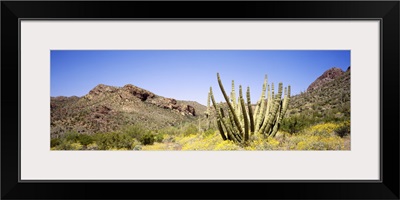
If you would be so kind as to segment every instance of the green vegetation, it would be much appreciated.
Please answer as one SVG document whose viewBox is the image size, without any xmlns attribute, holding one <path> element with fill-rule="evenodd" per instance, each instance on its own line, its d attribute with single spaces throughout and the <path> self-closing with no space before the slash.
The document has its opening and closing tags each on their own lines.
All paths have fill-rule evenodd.
<svg viewBox="0 0 400 200">
<path fill-rule="evenodd" d="M 219 86 L 224 97 L 228 108 L 226 111 L 221 107 L 216 104 L 211 86 L 209 94 L 217 115 L 216 120 L 220 134 L 223 140 L 231 140 L 239 144 L 248 145 L 251 137 L 260 135 L 266 138 L 275 136 L 281 126 L 282 120 L 288 107 L 290 96 L 290 86 L 284 89 L 284 98 L 282 99 L 283 84 L 279 83 L 277 94 L 274 94 L 274 85 L 267 85 L 267 75 L 265 77 L 260 98 L 258 101 L 254 113 L 250 98 L 250 90 L 249 86 L 246 93 L 247 103 L 245 103 L 242 91 L 242 85 L 239 86 L 239 97 L 237 101 L 235 91 L 234 82 L 232 79 L 232 89 L 230 98 L 226 93 L 220 78 L 219 73 L 217 73 L 217 77 Z M 268 86 L 267 100 L 265 102 L 265 94 Z"/>
<path fill-rule="evenodd" d="M 209 129 L 203 132 L 200 131 L 190 124 L 185 124 L 178 128 L 174 127 L 164 128 L 157 131 L 152 131 L 146 130 L 138 126 L 129 126 L 117 132 L 102 133 L 87 135 L 70 132 L 59 138 L 55 138 L 51 139 L 51 149 L 54 150 L 206 150 L 204 151 L 214 150 L 218 151 L 223 150 L 249 150 L 253 151 L 274 150 L 350 150 L 350 138 L 348 130 L 349 126 L 349 121 L 337 123 L 322 123 L 311 126 L 305 127 L 295 133 L 290 133 L 282 130 L 277 132 L 275 136 L 266 138 L 262 135 L 253 135 L 246 146 L 236 143 L 231 140 L 224 140 L 217 129 Z"/>
<path fill-rule="evenodd" d="M 128 126 L 123 129 L 119 131 L 113 132 L 90 134 L 82 134 L 75 132 L 69 132 L 58 138 L 51 138 L 51 148 L 54 150 L 114 150 L 118 149 L 129 150 L 140 149 L 140 145 L 150 145 L 157 141 L 162 141 L 162 134 L 156 134 L 152 131 L 146 130 L 138 126 Z"/>
<path fill-rule="evenodd" d="M 332 81 L 324 84 L 316 89 L 293 96 L 290 95 L 290 85 L 286 90 L 280 83 L 275 94 L 273 83 L 270 87 L 265 78 L 260 99 L 253 105 L 250 100 L 250 89 L 248 87 L 244 98 L 242 89 L 240 85 L 238 99 L 235 92 L 234 81 L 232 81 L 232 90 L 229 97 L 227 96 L 220 79 L 219 75 L 217 75 L 220 88 L 227 102 L 216 103 L 211 88 L 208 97 L 207 107 L 188 101 L 182 104 L 189 105 L 195 108 L 197 114 L 193 116 L 180 113 L 167 107 L 157 107 L 151 102 L 145 102 L 137 101 L 133 98 L 122 101 L 113 93 L 107 94 L 98 99 L 108 103 L 106 107 L 95 104 L 91 107 L 92 111 L 80 111 L 76 107 L 72 110 L 68 107 L 77 104 L 86 107 L 87 100 L 73 98 L 69 99 L 61 99 L 52 103 L 52 109 L 59 109 L 63 111 L 54 115 L 56 119 L 66 116 L 72 117 L 65 120 L 51 122 L 52 129 L 58 134 L 51 134 L 50 146 L 52 150 L 154 150 L 200 150 L 204 151 L 237 150 L 263 151 L 268 150 L 350 150 L 350 71 Z M 158 97 L 154 97 L 152 101 L 162 102 Z M 86 128 L 81 128 L 86 126 L 87 119 L 91 122 Z M 81 118 L 73 117 L 77 112 Z M 63 123 L 76 125 L 67 126 Z M 58 125 L 63 130 L 57 130 Z M 62 106 L 64 100 L 66 106 Z M 98 126 L 98 129 L 91 129 Z"/>
<path fill-rule="evenodd" d="M 350 134 L 350 123 L 351 122 L 347 121 L 345 122 L 338 127 L 334 129 L 334 131 L 338 136 L 343 138 L 344 137 Z"/>
</svg>

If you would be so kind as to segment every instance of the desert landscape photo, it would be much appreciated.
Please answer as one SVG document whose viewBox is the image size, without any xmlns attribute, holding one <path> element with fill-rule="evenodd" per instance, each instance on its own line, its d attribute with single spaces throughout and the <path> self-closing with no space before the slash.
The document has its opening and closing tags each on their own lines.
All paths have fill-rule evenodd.
<svg viewBox="0 0 400 200">
<path fill-rule="evenodd" d="M 351 133 L 350 118 L 351 104 L 350 77 L 351 66 L 349 50 L 51 50 L 50 85 L 50 119 L 49 148 L 54 151 L 63 150 L 101 151 L 108 150 L 137 151 L 291 151 L 351 150 Z"/>
</svg>

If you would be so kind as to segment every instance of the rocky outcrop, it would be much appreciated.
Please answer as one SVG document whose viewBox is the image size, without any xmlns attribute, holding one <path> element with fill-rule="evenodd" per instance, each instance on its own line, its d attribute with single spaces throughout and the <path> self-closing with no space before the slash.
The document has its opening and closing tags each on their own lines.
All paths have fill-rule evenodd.
<svg viewBox="0 0 400 200">
<path fill-rule="evenodd" d="M 170 98 L 158 97 L 160 98 L 155 99 L 149 102 L 151 103 L 165 109 L 168 109 L 179 112 L 180 113 L 183 115 L 187 115 L 196 116 L 195 110 L 192 106 L 184 104 L 178 104 L 177 100 Z"/>
<path fill-rule="evenodd" d="M 94 88 L 91 90 L 90 90 L 88 94 L 83 97 L 86 99 L 91 100 L 97 96 L 106 95 L 104 94 L 110 93 L 114 93 L 119 89 L 116 87 L 114 87 L 102 84 L 99 84 Z"/>
<path fill-rule="evenodd" d="M 193 116 L 197 116 L 195 108 L 199 108 L 199 114 L 201 117 L 203 106 L 195 102 L 185 101 L 181 101 L 171 98 L 162 97 L 144 89 L 128 84 L 122 87 L 115 87 L 102 84 L 99 84 L 82 97 L 64 97 L 66 96 L 51 97 L 50 105 L 51 123 L 50 121 L 51 131 L 51 137 L 57 137 L 61 134 L 71 131 L 76 131 L 79 133 L 85 133 L 108 132 L 113 131 L 130 124 L 140 124 L 151 129 L 156 129 L 186 121 L 194 120 Z"/>
<path fill-rule="evenodd" d="M 96 95 L 100 95 L 106 93 L 112 93 L 118 90 L 117 89 L 116 87 L 109 86 L 102 84 L 100 84 L 98 85 L 90 91 L 89 90 L 89 95 L 96 96 Z"/>
<path fill-rule="evenodd" d="M 142 101 L 146 101 L 149 98 L 154 98 L 156 96 L 155 94 L 143 89 L 130 84 L 126 84 L 122 89 L 122 90 L 127 92 L 132 95 L 138 98 Z"/>
<path fill-rule="evenodd" d="M 323 85 L 332 81 L 336 79 L 344 74 L 344 72 L 342 69 L 335 67 L 332 68 L 326 71 L 312 83 L 310 85 L 307 89 L 307 93 L 308 92 L 315 90 L 319 88 Z"/>
<path fill-rule="evenodd" d="M 187 115 L 196 116 L 195 110 L 194 107 L 193 107 L 189 105 L 182 105 L 178 107 L 178 109 L 181 113 L 182 114 Z"/>
</svg>

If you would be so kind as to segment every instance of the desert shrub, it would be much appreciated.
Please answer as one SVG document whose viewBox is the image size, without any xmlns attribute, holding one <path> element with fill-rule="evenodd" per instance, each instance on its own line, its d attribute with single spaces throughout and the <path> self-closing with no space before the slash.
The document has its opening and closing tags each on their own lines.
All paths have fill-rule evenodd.
<svg viewBox="0 0 400 200">
<path fill-rule="evenodd" d="M 71 143 L 69 151 L 70 150 L 83 150 L 84 149 L 83 145 L 78 142 L 74 142 L 76 143 Z"/>
<path fill-rule="evenodd" d="M 139 150 L 142 150 L 143 146 L 142 148 L 142 145 L 138 144 L 138 145 L 133 146 L 133 150 L 137 150 L 135 151 Z"/>
<path fill-rule="evenodd" d="M 159 133 L 157 135 L 156 133 L 154 137 L 155 141 L 156 142 L 162 142 L 164 138 L 164 135 Z"/>
<path fill-rule="evenodd" d="M 166 134 L 166 135 L 163 136 L 163 141 L 161 142 L 167 143 L 171 142 L 175 142 L 176 136 Z"/>
<path fill-rule="evenodd" d="M 323 136 L 327 137 L 331 136 L 334 132 L 334 131 L 338 126 L 338 124 L 332 123 L 324 123 L 322 124 L 318 124 L 311 127 L 305 130 L 306 133 L 309 134 L 319 136 Z"/>
<path fill-rule="evenodd" d="M 292 134 L 297 133 L 303 129 L 305 125 L 304 118 L 301 118 L 297 116 L 295 116 L 288 118 L 284 118 L 281 128 L 282 131 L 288 132 Z"/>
<path fill-rule="evenodd" d="M 188 136 L 192 134 L 196 134 L 198 131 L 198 130 L 197 126 L 193 125 L 194 124 L 190 124 L 186 126 L 183 128 L 183 130 L 182 134 L 186 136 Z"/>
<path fill-rule="evenodd" d="M 299 135 L 294 135 L 286 139 L 284 144 L 283 145 L 285 150 L 296 150 L 297 148 L 297 146 L 300 142 L 305 141 L 307 136 L 305 135 L 297 134 Z"/>
<path fill-rule="evenodd" d="M 83 145 L 79 143 L 79 136 L 80 134 L 76 132 L 68 132 L 64 134 L 59 138 L 54 138 L 50 141 L 52 149 L 57 150 L 76 150 L 83 149 Z"/>
<path fill-rule="evenodd" d="M 164 143 L 155 143 L 152 145 L 147 145 L 142 147 L 141 150 L 147 150 L 151 151 L 158 150 L 174 150 L 174 146 Z"/>
<path fill-rule="evenodd" d="M 136 125 L 129 125 L 131 126 L 124 127 L 121 132 L 122 132 L 128 136 L 132 138 L 140 139 L 140 138 L 148 132 L 148 130 L 146 130 L 140 126 Z"/>
<path fill-rule="evenodd" d="M 61 138 L 68 141 L 69 141 L 73 143 L 79 143 L 84 146 L 86 146 L 92 143 L 94 139 L 93 138 L 91 135 L 76 133 L 78 132 L 68 132 Z"/>
<path fill-rule="evenodd" d="M 99 133 L 95 135 L 95 140 L 100 150 L 117 149 L 121 149 L 123 148 L 128 149 L 132 149 L 132 143 L 134 140 L 129 135 L 122 133 L 116 132 L 112 132 L 110 133 Z"/>
<path fill-rule="evenodd" d="M 344 144 L 342 139 L 337 136 L 326 137 L 318 136 L 304 136 L 302 137 L 307 137 L 297 144 L 296 150 L 340 150 L 344 148 Z"/>
<path fill-rule="evenodd" d="M 250 145 L 246 147 L 246 150 L 255 150 L 259 151 L 266 150 L 276 150 L 280 149 L 281 144 L 280 143 L 276 138 L 271 138 L 265 139 L 264 140 L 262 136 L 259 136 L 249 144 Z"/>
<path fill-rule="evenodd" d="M 74 142 L 78 141 L 79 135 L 79 133 L 75 132 L 68 132 L 62 137 L 69 141 L 74 141 Z"/>
<path fill-rule="evenodd" d="M 88 144 L 86 148 L 88 150 L 98 150 L 99 149 L 97 143 L 93 142 L 95 143 Z"/>
<path fill-rule="evenodd" d="M 206 136 L 202 134 L 193 134 L 186 136 L 176 137 L 175 139 L 178 144 L 182 146 L 182 150 L 215 150 L 220 143 L 224 141 L 219 134 L 213 134 Z M 222 146 L 218 147 L 218 150 L 222 150 Z"/>
<path fill-rule="evenodd" d="M 336 128 L 334 130 L 335 134 L 342 138 L 343 137 L 350 134 L 350 122 L 346 121 L 348 122 L 345 122 L 341 124 Z"/>
<path fill-rule="evenodd" d="M 61 144 L 61 140 L 58 138 L 52 138 L 50 144 L 51 142 L 51 147 L 53 147 L 57 146 Z"/>
<path fill-rule="evenodd" d="M 144 145 L 152 145 L 155 141 L 155 135 L 151 133 L 147 133 L 140 138 L 140 142 Z"/>
<path fill-rule="evenodd" d="M 168 127 L 158 130 L 157 132 L 160 134 L 167 136 L 168 135 L 172 135 L 170 136 L 178 134 L 180 132 L 178 128 L 174 127 L 170 126 L 172 127 Z"/>
<path fill-rule="evenodd" d="M 209 129 L 205 131 L 204 134 L 206 136 L 208 136 L 216 133 L 214 132 L 217 131 L 213 129 Z"/>
<path fill-rule="evenodd" d="M 232 141 L 230 140 L 226 140 L 224 141 L 220 141 L 222 142 L 217 143 L 214 149 L 215 150 L 240 150 L 241 148 L 236 144 Z"/>
<path fill-rule="evenodd" d="M 60 144 L 54 147 L 55 150 L 69 150 L 73 149 L 72 146 L 72 142 L 64 139 L 65 140 L 60 140 Z"/>
<path fill-rule="evenodd" d="M 92 136 L 85 134 L 80 134 L 77 139 L 77 141 L 81 144 L 86 147 L 86 146 L 90 144 L 94 141 L 92 137 Z"/>
</svg>

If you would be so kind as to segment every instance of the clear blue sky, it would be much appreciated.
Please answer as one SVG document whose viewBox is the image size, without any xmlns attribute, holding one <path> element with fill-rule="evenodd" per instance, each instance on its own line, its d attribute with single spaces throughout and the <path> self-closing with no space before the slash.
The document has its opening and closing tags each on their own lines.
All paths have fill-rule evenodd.
<svg viewBox="0 0 400 200">
<path fill-rule="evenodd" d="M 191 100 L 206 105 L 209 86 L 213 87 L 214 96 L 218 102 L 223 101 L 216 74 L 219 72 L 226 90 L 230 92 L 232 79 L 234 80 L 238 97 L 239 83 L 245 88 L 250 85 L 252 103 L 256 103 L 260 96 L 264 75 L 268 74 L 268 83 L 274 83 L 276 88 L 278 83 L 282 82 L 284 86 L 291 85 L 292 96 L 306 90 L 309 85 L 325 71 L 333 67 L 338 67 L 345 71 L 350 64 L 350 50 L 319 50 L 315 51 L 307 50 L 51 50 L 51 96 L 83 96 L 100 83 L 113 86 L 121 87 L 127 84 L 132 84 L 152 92 L 158 95 L 179 100 Z"/>
</svg>

